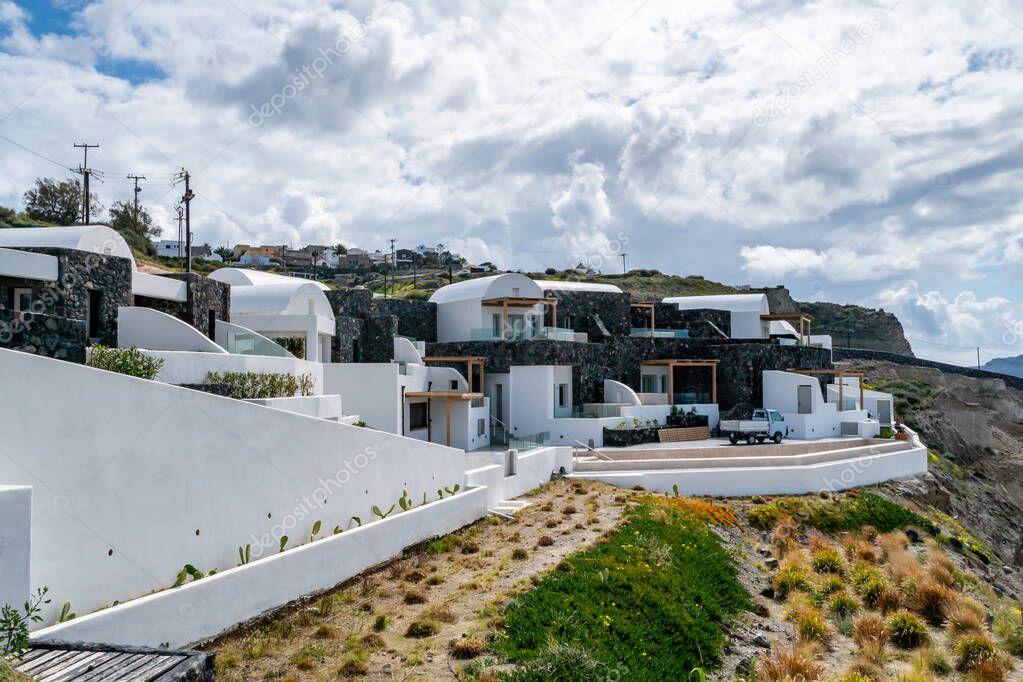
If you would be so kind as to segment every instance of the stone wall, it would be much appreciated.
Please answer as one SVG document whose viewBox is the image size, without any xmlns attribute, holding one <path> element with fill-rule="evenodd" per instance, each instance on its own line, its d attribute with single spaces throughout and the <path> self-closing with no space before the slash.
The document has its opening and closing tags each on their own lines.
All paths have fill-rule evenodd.
<svg viewBox="0 0 1023 682">
<path fill-rule="evenodd" d="M 558 300 L 557 308 L 558 326 L 587 334 L 590 340 L 599 341 L 610 335 L 628 335 L 630 331 L 629 313 L 631 297 L 627 294 L 608 292 L 564 291 L 550 291 L 547 296 Z M 546 326 L 553 326 L 553 313 L 550 306 L 546 306 L 545 321 Z"/>
<path fill-rule="evenodd" d="M 437 356 L 487 356 L 486 373 L 506 373 L 512 365 L 569 365 L 574 367 L 573 378 L 576 403 L 603 402 L 603 381 L 611 378 L 637 389 L 640 384 L 640 365 L 643 360 L 662 359 L 718 359 L 718 403 L 724 411 L 740 403 L 762 404 L 762 372 L 766 370 L 809 369 L 831 369 L 830 352 L 826 349 L 779 345 L 769 340 L 758 341 L 723 339 L 677 339 L 630 337 L 615 337 L 602 343 L 580 343 L 544 340 L 526 341 L 477 341 L 428 344 L 427 354 Z"/>
<path fill-rule="evenodd" d="M 134 305 L 142 307 L 151 308 L 171 315 L 189 324 L 210 338 L 214 338 L 209 327 L 209 318 L 211 310 L 216 319 L 230 322 L 230 285 L 193 273 L 174 273 L 163 276 L 173 279 L 186 282 L 189 296 L 185 302 L 170 301 L 142 296 L 134 296 Z"/>
<path fill-rule="evenodd" d="M 427 342 L 437 342 L 437 304 L 427 301 L 389 298 L 383 299 L 378 298 L 372 301 L 377 313 L 383 315 L 392 315 L 398 317 L 398 334 Z"/>
<path fill-rule="evenodd" d="M 27 288 L 32 290 L 32 312 L 62 318 L 81 321 L 89 326 L 90 291 L 100 291 L 100 304 L 97 329 L 89 331 L 93 341 L 115 347 L 117 339 L 117 312 L 119 307 L 132 305 L 131 280 L 131 262 L 125 258 L 68 249 L 35 248 L 23 250 L 55 256 L 58 260 L 58 280 L 53 282 L 4 277 L 0 277 L 0 306 L 12 308 L 14 288 Z"/>
<path fill-rule="evenodd" d="M 86 357 L 86 321 L 36 313 L 15 311 L 10 309 L 2 309 L 0 313 L 0 347 L 84 364 Z"/>
<path fill-rule="evenodd" d="M 657 329 L 687 329 L 691 338 L 724 338 L 718 332 L 715 327 L 727 337 L 731 333 L 730 326 L 731 315 L 728 311 L 713 309 L 702 309 L 680 310 L 676 304 L 657 302 L 655 306 L 655 325 Z M 635 328 L 648 328 L 650 323 L 649 308 L 633 308 L 631 312 L 631 326 Z"/>
<path fill-rule="evenodd" d="M 397 317 L 392 315 L 374 315 L 363 321 L 363 331 L 360 344 L 361 348 L 362 362 L 372 363 L 387 362 L 391 361 L 394 356 L 393 338 L 398 335 L 399 321 Z"/>
<path fill-rule="evenodd" d="M 335 362 L 389 362 L 393 357 L 393 338 L 400 334 L 400 317 L 393 314 L 379 314 L 371 291 L 363 288 L 324 291 L 335 315 L 335 336 L 332 344 L 331 359 Z M 417 329 L 428 322 L 420 319 L 410 322 Z M 424 306 L 415 306 L 419 318 L 423 317 Z M 413 306 L 402 307 L 399 303 L 394 309 L 412 310 Z M 436 338 L 436 320 L 433 316 L 433 338 Z"/>
</svg>

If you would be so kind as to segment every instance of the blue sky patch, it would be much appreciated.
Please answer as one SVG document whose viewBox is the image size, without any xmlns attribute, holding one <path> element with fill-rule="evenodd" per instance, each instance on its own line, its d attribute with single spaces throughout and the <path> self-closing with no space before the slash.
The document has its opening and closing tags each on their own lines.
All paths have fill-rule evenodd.
<svg viewBox="0 0 1023 682">
<path fill-rule="evenodd" d="M 152 62 L 130 59 L 117 59 L 106 56 L 102 56 L 97 59 L 95 67 L 97 71 L 103 74 L 125 80 L 134 85 L 165 78 L 167 74 L 158 66 Z"/>
<path fill-rule="evenodd" d="M 15 4 L 21 7 L 27 15 L 27 26 L 30 32 L 38 36 L 47 34 L 70 35 L 74 33 L 72 26 L 74 15 L 89 3 L 84 0 L 16 0 Z"/>
</svg>

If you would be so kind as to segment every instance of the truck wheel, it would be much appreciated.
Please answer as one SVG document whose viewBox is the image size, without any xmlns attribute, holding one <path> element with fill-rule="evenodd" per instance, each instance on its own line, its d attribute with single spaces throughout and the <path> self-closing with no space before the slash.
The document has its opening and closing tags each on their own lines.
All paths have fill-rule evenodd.
<svg viewBox="0 0 1023 682">
<path fill-rule="evenodd" d="M 775 432 L 772 439 L 774 443 L 779 444 L 782 442 L 783 438 L 783 434 L 779 431 L 780 432 Z"/>
<path fill-rule="evenodd" d="M 749 445 L 754 445 L 756 442 L 756 436 L 753 434 L 749 434 L 746 439 L 746 443 Z"/>
<path fill-rule="evenodd" d="M 728 438 L 729 440 L 732 445 L 736 445 L 737 444 L 739 439 L 737 434 L 733 433 L 729 433 Z"/>
</svg>

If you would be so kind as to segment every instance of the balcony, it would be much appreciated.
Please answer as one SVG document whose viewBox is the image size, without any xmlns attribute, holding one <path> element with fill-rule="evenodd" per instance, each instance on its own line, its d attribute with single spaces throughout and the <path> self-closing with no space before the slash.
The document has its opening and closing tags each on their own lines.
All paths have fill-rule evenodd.
<svg viewBox="0 0 1023 682">
<path fill-rule="evenodd" d="M 495 341 L 506 340 L 510 341 L 539 340 L 577 341 L 577 334 L 573 330 L 554 327 L 537 327 L 528 326 L 520 328 L 509 328 L 503 337 L 500 333 L 495 333 L 492 328 L 470 329 L 470 341 Z"/>
<path fill-rule="evenodd" d="M 660 338 L 689 338 L 689 330 L 654 329 L 644 328 L 632 328 L 630 331 L 630 336 L 635 337 Z"/>
</svg>

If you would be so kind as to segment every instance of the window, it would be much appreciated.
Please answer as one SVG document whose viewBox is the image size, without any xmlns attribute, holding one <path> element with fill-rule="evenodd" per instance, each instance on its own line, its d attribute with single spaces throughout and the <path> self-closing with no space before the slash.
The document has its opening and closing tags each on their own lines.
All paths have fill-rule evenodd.
<svg viewBox="0 0 1023 682">
<path fill-rule="evenodd" d="M 486 423 L 484 418 L 478 418 L 477 421 L 477 436 L 480 437 L 484 436 L 486 432 Z"/>
<path fill-rule="evenodd" d="M 641 393 L 655 393 L 659 392 L 658 385 L 658 375 L 646 374 L 641 376 Z"/>
<path fill-rule="evenodd" d="M 565 407 L 567 401 L 568 385 L 564 383 L 556 385 L 556 398 L 558 407 Z"/>
<path fill-rule="evenodd" d="M 493 338 L 502 338 L 502 320 L 501 315 L 496 313 L 492 315 L 492 334 Z"/>
<path fill-rule="evenodd" d="M 16 288 L 13 292 L 13 308 L 17 311 L 27 311 L 31 309 L 32 301 L 32 289 L 28 288 Z"/>
<path fill-rule="evenodd" d="M 458 381 L 456 380 L 450 380 L 450 390 L 455 391 L 457 391 L 459 386 L 458 385 Z"/>
<path fill-rule="evenodd" d="M 216 311 L 213 309 L 208 309 L 208 318 L 207 320 L 208 330 L 207 334 L 208 338 L 215 341 L 215 329 L 217 317 L 216 316 Z"/>
<path fill-rule="evenodd" d="M 413 430 L 426 429 L 428 424 L 427 409 L 427 402 L 418 402 L 409 404 L 409 429 Z"/>
</svg>

